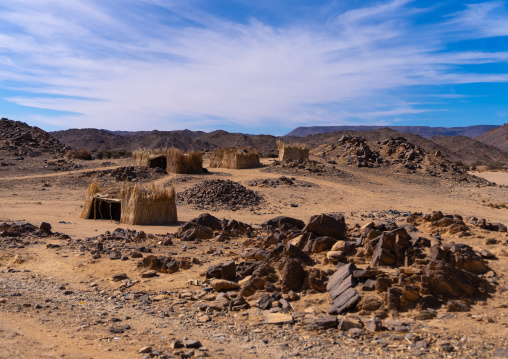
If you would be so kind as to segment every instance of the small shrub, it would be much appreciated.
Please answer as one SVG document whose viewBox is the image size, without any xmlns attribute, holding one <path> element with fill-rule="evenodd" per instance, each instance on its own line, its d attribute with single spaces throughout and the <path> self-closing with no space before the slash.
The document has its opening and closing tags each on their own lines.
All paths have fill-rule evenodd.
<svg viewBox="0 0 508 359">
<path fill-rule="evenodd" d="M 83 149 L 79 149 L 77 150 L 69 150 L 65 155 L 65 157 L 71 159 L 90 160 L 92 159 L 92 155 L 91 154 L 88 150 Z"/>
<path fill-rule="evenodd" d="M 479 161 L 474 161 L 471 165 L 471 170 L 476 171 L 478 167 L 483 165 L 483 162 Z"/>
<path fill-rule="evenodd" d="M 271 152 L 266 154 L 262 157 L 267 158 L 278 158 L 278 155 L 275 153 Z"/>
<path fill-rule="evenodd" d="M 487 164 L 487 169 L 491 171 L 499 170 L 503 170 L 505 165 L 503 162 L 494 162 Z"/>
<path fill-rule="evenodd" d="M 107 150 L 102 150 L 95 153 L 94 152 L 94 156 L 98 159 L 110 159 L 127 158 L 132 157 L 132 152 L 125 150 L 119 150 L 115 151 Z"/>
<path fill-rule="evenodd" d="M 455 161 L 454 164 L 458 167 L 462 168 L 469 171 L 470 167 L 462 161 Z"/>
</svg>

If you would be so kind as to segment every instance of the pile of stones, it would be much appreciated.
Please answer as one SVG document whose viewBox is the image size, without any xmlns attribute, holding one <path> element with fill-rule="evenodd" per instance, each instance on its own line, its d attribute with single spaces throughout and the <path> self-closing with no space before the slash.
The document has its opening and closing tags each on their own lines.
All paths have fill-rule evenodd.
<svg viewBox="0 0 508 359">
<path fill-rule="evenodd" d="M 240 209 L 247 208 L 256 209 L 263 201 L 262 196 L 256 192 L 248 189 L 237 182 L 229 180 L 218 180 L 205 180 L 184 191 L 177 194 L 177 204 L 190 204 L 195 208 L 201 209 L 216 210 L 222 209 L 235 211 Z"/>
<path fill-rule="evenodd" d="M 475 226 L 490 231 L 503 232 L 507 232 L 507 227 L 501 223 L 493 223 L 489 222 L 485 219 L 478 219 L 476 216 L 468 217 L 464 220 L 462 216 L 456 214 L 452 215 L 446 215 L 439 211 L 435 211 L 431 214 L 424 215 L 420 213 L 414 213 L 408 216 L 407 221 L 416 226 L 423 224 L 427 224 L 430 228 L 431 232 L 439 235 L 439 233 L 448 233 L 452 234 L 459 233 L 460 236 L 470 236 L 470 226 Z"/>
<path fill-rule="evenodd" d="M 433 319 L 437 314 L 436 309 L 445 307 L 448 312 L 467 311 L 474 302 L 488 297 L 496 284 L 495 276 L 488 266 L 487 260 L 493 257 L 488 251 L 478 252 L 466 244 L 444 243 L 440 238 L 420 232 L 416 226 L 409 223 L 401 225 L 386 221 L 369 223 L 362 227 L 347 228 L 343 215 L 338 212 L 313 216 L 308 223 L 289 217 L 277 217 L 262 224 L 262 229 L 244 243 L 245 248 L 240 256 L 244 261 L 229 261 L 211 266 L 206 270 L 206 277 L 211 280 L 211 289 L 203 301 L 197 304 L 203 310 L 242 310 L 254 305 L 267 313 L 267 323 L 280 324 L 297 322 L 305 319 L 310 326 L 338 327 L 339 323 L 336 315 L 352 312 L 360 316 L 370 316 L 369 323 L 362 322 L 361 327 L 371 326 L 375 332 L 387 325 L 380 321 L 401 312 L 411 313 L 416 320 Z M 293 312 L 291 302 L 299 299 L 303 294 L 329 293 L 331 303 L 327 316 L 310 319 Z M 316 265 L 323 256 L 328 268 Z M 411 215 L 407 222 L 415 222 Z M 444 215 L 441 219 L 451 217 Z"/>
<path fill-rule="evenodd" d="M 283 162 L 275 160 L 270 164 L 270 167 L 263 170 L 265 172 L 271 172 L 271 169 L 278 168 L 285 171 L 296 173 L 308 173 L 312 174 L 321 175 L 325 174 L 330 171 L 325 165 L 320 163 L 316 161 L 305 159 L 300 159 L 292 161 L 285 161 Z"/>
<path fill-rule="evenodd" d="M 277 179 L 261 179 L 251 180 L 247 182 L 247 185 L 252 187 L 253 186 L 259 186 L 270 187 L 275 188 L 282 185 L 294 186 L 295 184 L 295 177 L 289 178 L 285 176 L 282 176 Z"/>
<path fill-rule="evenodd" d="M 281 176 L 276 179 L 258 179 L 247 181 L 247 185 L 253 187 L 253 186 L 262 187 L 267 187 L 276 188 L 280 186 L 288 186 L 311 187 L 317 187 L 317 185 L 306 181 L 297 180 L 293 177 L 289 178 L 285 176 Z"/>
<path fill-rule="evenodd" d="M 343 135 L 338 142 L 338 149 L 334 146 L 332 146 L 331 151 L 338 150 L 341 157 L 345 157 L 347 165 L 353 165 L 357 167 L 379 167 L 383 162 L 383 160 L 378 152 L 372 150 L 363 138 L 350 136 L 351 135 Z"/>
<path fill-rule="evenodd" d="M 177 238 L 182 241 L 197 241 L 213 239 L 220 242 L 241 236 L 251 237 L 253 234 L 253 230 L 252 226 L 237 220 L 221 220 L 207 213 L 203 213 L 197 217 L 187 222 L 178 228 L 177 232 L 173 236 L 173 238 Z"/>
<path fill-rule="evenodd" d="M 102 171 L 91 171 L 86 173 L 81 177 L 92 177 L 104 179 L 110 178 L 116 181 L 141 182 L 150 181 L 161 177 L 167 174 L 167 172 L 160 168 L 137 167 L 129 166 L 124 167 L 119 167 L 115 169 L 106 170 Z"/>
<path fill-rule="evenodd" d="M 56 232 L 52 232 L 52 225 L 43 221 L 39 227 L 27 222 L 18 222 L 10 223 L 6 222 L 0 224 L 0 248 L 23 248 L 29 245 L 39 243 L 40 240 L 51 236 L 61 239 L 69 239 L 69 236 Z"/>
<path fill-rule="evenodd" d="M 406 140 L 404 137 L 398 137 L 394 138 L 388 138 L 381 142 L 384 151 L 389 159 L 390 164 L 398 163 L 408 169 L 412 170 L 421 169 L 422 167 L 421 163 L 426 155 L 425 151 L 419 147 L 414 145 Z M 461 171 L 458 167 L 456 169 Z"/>
</svg>

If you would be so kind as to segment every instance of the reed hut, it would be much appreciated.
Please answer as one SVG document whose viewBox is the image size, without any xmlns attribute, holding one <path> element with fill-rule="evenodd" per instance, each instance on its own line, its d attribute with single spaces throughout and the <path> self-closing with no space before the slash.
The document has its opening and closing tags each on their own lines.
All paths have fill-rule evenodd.
<svg viewBox="0 0 508 359">
<path fill-rule="evenodd" d="M 86 201 L 80 218 L 89 219 L 102 219 L 120 221 L 121 213 L 121 202 L 119 198 L 119 194 L 111 191 L 107 193 L 94 182 L 93 182 L 88 186 Z"/>
<path fill-rule="evenodd" d="M 173 173 L 184 174 L 194 174 L 203 173 L 203 169 L 202 165 L 203 161 L 201 151 L 193 151 L 186 153 L 178 149 L 174 148 L 170 148 L 166 150 L 167 169 L 166 167 L 167 172 Z"/>
<path fill-rule="evenodd" d="M 80 218 L 89 219 L 114 220 L 124 224 L 139 225 L 153 225 L 173 223 L 177 221 L 177 215 L 175 191 L 173 187 L 169 188 L 157 187 L 153 185 L 149 186 L 144 186 L 127 184 L 123 185 L 120 192 L 107 191 L 108 193 L 102 189 L 93 181 L 88 188 L 86 201 Z"/>
<path fill-rule="evenodd" d="M 256 149 L 251 150 L 250 148 L 244 149 L 237 147 L 231 147 L 227 148 L 216 148 L 211 155 L 209 167 L 214 168 L 243 169 L 254 168 L 260 166 L 260 155 Z"/>
<path fill-rule="evenodd" d="M 161 149 L 151 150 L 143 148 L 138 150 L 134 151 L 132 155 L 134 162 L 134 166 L 143 166 L 153 168 L 160 168 L 166 170 L 167 166 L 166 153 L 166 149 Z"/>
<path fill-rule="evenodd" d="M 278 161 L 293 161 L 301 159 L 306 161 L 309 157 L 309 148 L 306 144 L 296 143 L 287 144 L 280 140 L 278 140 L 277 143 L 279 154 Z"/>
<path fill-rule="evenodd" d="M 169 188 L 159 187 L 153 185 L 144 187 L 137 184 L 133 185 L 127 184 L 122 187 L 121 196 L 121 213 L 120 222 L 133 225 L 153 225 L 173 223 L 177 221 L 176 197 L 174 187 Z"/>
</svg>

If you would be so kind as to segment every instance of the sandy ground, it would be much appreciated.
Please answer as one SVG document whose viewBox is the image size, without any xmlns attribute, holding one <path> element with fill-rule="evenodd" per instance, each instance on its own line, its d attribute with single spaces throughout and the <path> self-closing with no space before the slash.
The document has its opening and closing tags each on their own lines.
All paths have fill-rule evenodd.
<svg viewBox="0 0 508 359">
<path fill-rule="evenodd" d="M 487 179 L 489 181 L 496 183 L 496 184 L 508 186 L 508 172 L 504 172 L 484 171 L 480 172 L 476 171 L 469 172 L 469 173 L 479 177 Z"/>
<path fill-rule="evenodd" d="M 167 316 L 144 311 L 141 307 L 115 306 L 115 298 L 126 294 L 118 292 L 118 284 L 111 281 L 112 274 L 123 272 L 140 280 L 135 291 L 190 290 L 187 280 L 199 278 L 208 265 L 225 260 L 206 255 L 207 249 L 220 247 L 226 252 L 239 253 L 238 243 L 189 245 L 185 255 L 201 258 L 204 265 L 185 272 L 142 280 L 135 260 L 112 262 L 104 258 L 94 261 L 87 255 L 66 247 L 56 251 L 39 244 L 19 249 L 4 249 L 0 255 L 0 287 L 18 286 L 23 298 L 17 307 L 7 305 L 16 297 L 0 305 L 0 358 L 34 357 L 45 358 L 63 357 L 80 358 L 140 358 L 139 349 L 147 344 L 167 348 L 171 340 L 186 337 L 200 339 L 208 351 L 196 351 L 195 355 L 209 355 L 213 357 L 284 357 L 289 349 L 281 347 L 284 338 L 315 344 L 300 353 L 304 357 L 322 357 L 321 346 L 326 352 L 325 336 L 315 339 L 315 333 L 297 334 L 285 329 L 264 329 L 259 313 L 252 311 L 247 322 L 245 316 L 234 314 L 226 318 L 218 318 L 216 327 L 200 322 L 178 306 L 178 298 L 174 298 L 172 310 Z M 477 217 L 508 224 L 508 209 L 495 209 L 485 206 L 487 202 L 508 203 L 508 190 L 502 187 L 452 183 L 435 179 L 426 179 L 414 174 L 392 174 L 370 169 L 347 168 L 343 168 L 344 176 L 314 176 L 290 173 L 296 183 L 311 183 L 313 187 L 250 187 L 264 196 L 265 204 L 259 210 L 218 211 L 210 213 L 220 218 L 235 219 L 258 227 L 264 221 L 279 215 L 291 216 L 307 222 L 311 215 L 329 212 L 344 212 L 348 225 L 361 224 L 380 214 L 394 220 L 402 219 L 387 214 L 389 210 L 430 213 L 439 209 L 442 213 Z M 157 234 L 174 233 L 180 224 L 198 216 L 202 211 L 187 205 L 177 207 L 179 224 L 164 226 L 126 226 L 113 221 L 93 221 L 80 218 L 89 178 L 81 176 L 91 168 L 105 169 L 96 162 L 88 162 L 86 170 L 69 172 L 33 174 L 21 172 L 0 177 L 0 222 L 26 221 L 38 226 L 44 221 L 52 225 L 53 231 L 67 234 L 74 240 L 95 236 L 120 227 Z M 506 292 L 498 289 L 493 300 L 474 306 L 473 313 L 457 313 L 453 320 L 437 319 L 427 324 L 431 329 L 464 337 L 472 343 L 490 345 L 489 349 L 506 346 L 507 326 Z M 186 182 L 175 181 L 183 175 L 170 175 L 156 181 L 160 183 L 174 182 L 178 193 L 204 179 L 226 178 L 245 184 L 250 180 L 278 178 L 281 173 L 267 173 L 260 169 L 238 170 L 210 169 L 210 174 L 192 177 Z M 134 328 L 126 334 L 116 335 L 106 332 L 112 318 L 117 316 Z M 326 295 L 317 295 L 298 304 L 299 310 L 324 307 L 329 303 Z M 499 276 L 500 288 L 504 285 L 504 274 L 508 268 L 508 259 L 500 255 L 499 260 L 488 263 Z M 360 357 L 401 357 L 403 352 L 381 354 L 373 350 L 354 354 Z M 502 185 L 508 178 L 507 174 L 485 173 L 476 174 Z M 175 254 L 183 254 L 180 242 L 165 250 Z M 80 295 L 65 297 L 59 287 L 65 287 Z M 473 246 L 484 246 L 484 239 L 474 238 Z M 98 324 L 90 324 L 93 318 L 107 318 Z M 507 240 L 506 234 L 495 234 L 499 240 Z M 129 164 L 126 160 L 116 160 L 115 165 Z M 276 346 L 269 344 L 276 337 L 281 339 Z M 33 309 L 38 302 L 44 304 L 42 309 Z M 502 254 L 502 246 L 491 250 Z M 492 322 L 484 321 L 485 317 L 496 317 Z M 225 338 L 216 340 L 214 336 L 220 334 Z M 271 160 L 263 160 L 266 166 Z"/>
</svg>

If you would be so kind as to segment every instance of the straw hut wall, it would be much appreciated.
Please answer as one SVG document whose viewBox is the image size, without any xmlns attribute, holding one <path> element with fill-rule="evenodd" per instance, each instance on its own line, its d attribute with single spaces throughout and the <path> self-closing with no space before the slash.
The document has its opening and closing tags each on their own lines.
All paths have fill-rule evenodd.
<svg viewBox="0 0 508 359">
<path fill-rule="evenodd" d="M 260 155 L 256 149 L 250 151 L 250 148 L 244 149 L 233 147 L 229 148 L 220 148 L 214 149 L 213 153 L 211 154 L 209 167 L 214 168 L 219 168 L 217 167 L 232 169 L 243 169 L 259 167 L 261 162 L 259 161 Z"/>
<path fill-rule="evenodd" d="M 118 198 L 118 193 L 114 193 L 111 189 L 106 194 L 94 181 L 88 186 L 86 201 L 83 210 L 81 214 L 81 218 L 88 219 L 95 219 L 120 220 L 121 208 L 121 204 Z"/>
<path fill-rule="evenodd" d="M 193 151 L 186 153 L 178 149 L 174 148 L 170 148 L 166 151 L 167 167 L 166 171 L 171 173 L 186 174 L 194 174 L 203 173 L 203 169 L 202 165 L 203 161 L 201 151 Z"/>
<path fill-rule="evenodd" d="M 86 219 L 90 218 L 90 215 L 94 205 L 94 199 L 96 195 L 102 191 L 100 189 L 96 182 L 92 182 L 89 186 L 87 190 L 87 195 L 84 207 L 80 217 Z"/>
<path fill-rule="evenodd" d="M 162 149 L 150 150 L 145 148 L 134 151 L 132 155 L 134 162 L 134 166 L 143 166 L 153 168 L 161 168 L 165 170 L 167 166 L 166 153 L 166 149 Z"/>
<path fill-rule="evenodd" d="M 136 225 L 152 225 L 165 224 L 177 222 L 177 218 L 176 199 L 174 187 L 166 188 L 153 186 L 143 187 L 136 184 L 134 185 L 127 184 L 122 187 L 121 198 L 121 215 L 120 222 L 125 224 Z"/>
<path fill-rule="evenodd" d="M 287 144 L 279 140 L 277 142 L 279 153 L 278 161 L 292 161 L 301 159 L 306 161 L 309 157 L 309 147 L 305 144 L 295 143 Z"/>
</svg>

